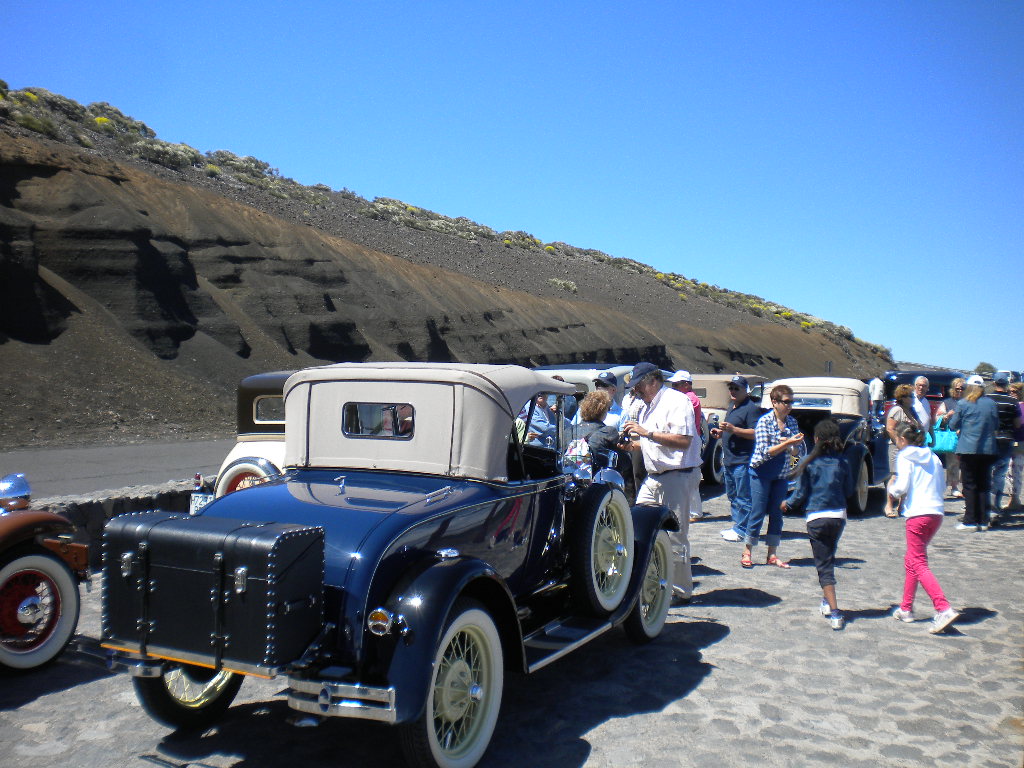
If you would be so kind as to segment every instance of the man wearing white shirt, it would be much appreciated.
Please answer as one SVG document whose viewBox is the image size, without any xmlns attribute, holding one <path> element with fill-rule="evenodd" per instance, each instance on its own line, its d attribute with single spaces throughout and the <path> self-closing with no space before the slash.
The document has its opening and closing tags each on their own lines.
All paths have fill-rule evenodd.
<svg viewBox="0 0 1024 768">
<path fill-rule="evenodd" d="M 622 431 L 631 438 L 629 443 L 619 444 L 622 449 L 641 452 L 647 476 L 637 494 L 636 504 L 664 505 L 671 510 L 679 525 L 679 531 L 669 533 L 676 559 L 674 594 L 683 602 L 689 602 L 693 589 L 688 532 L 693 485 L 699 482 L 700 442 L 696 429 L 693 406 L 685 395 L 665 386 L 661 370 L 647 362 L 634 365 L 630 381 L 632 392 L 644 403 L 636 419 L 623 422 Z"/>
<path fill-rule="evenodd" d="M 923 429 L 926 433 L 930 433 L 932 429 L 932 420 L 930 404 L 926 397 L 930 383 L 927 377 L 923 376 L 919 376 L 915 379 L 914 386 L 914 395 L 912 407 L 922 425 Z"/>
</svg>

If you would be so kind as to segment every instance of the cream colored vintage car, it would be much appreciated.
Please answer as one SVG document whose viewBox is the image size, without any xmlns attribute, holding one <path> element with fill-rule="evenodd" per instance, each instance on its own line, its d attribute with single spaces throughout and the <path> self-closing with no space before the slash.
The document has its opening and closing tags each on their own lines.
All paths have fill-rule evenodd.
<svg viewBox="0 0 1024 768">
<path fill-rule="evenodd" d="M 830 416 L 838 423 L 845 455 L 855 475 L 855 489 L 847 504 L 848 513 L 859 514 L 867 511 L 869 486 L 882 484 L 889 478 L 888 449 L 889 439 L 883 426 L 874 424 L 870 417 L 868 387 L 864 382 L 851 378 L 829 377 L 803 377 L 776 380 L 764 388 L 762 407 L 771 408 L 770 393 L 774 387 L 783 384 L 790 386 L 794 394 L 792 413 L 804 435 L 808 451 L 812 448 L 814 427 L 821 420 Z"/>
</svg>

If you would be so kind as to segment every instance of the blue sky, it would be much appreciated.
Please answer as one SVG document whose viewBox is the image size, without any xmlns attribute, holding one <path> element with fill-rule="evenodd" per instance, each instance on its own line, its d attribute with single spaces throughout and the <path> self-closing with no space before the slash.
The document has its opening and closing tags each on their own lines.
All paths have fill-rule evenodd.
<svg viewBox="0 0 1024 768">
<path fill-rule="evenodd" d="M 350 189 L 365 197 L 388 196 L 445 214 L 630 258 L 725 288 L 751 293 L 851 328 L 857 337 L 891 347 L 896 359 L 970 369 L 983 360 L 1001 368 L 1024 369 L 1024 258 L 1024 3 L 1014 1 L 796 2 L 402 2 L 66 2 L 3 0 L 0 75 L 13 88 L 39 86 L 83 102 L 106 101 L 153 128 L 161 139 L 257 157 L 302 183 Z"/>
</svg>

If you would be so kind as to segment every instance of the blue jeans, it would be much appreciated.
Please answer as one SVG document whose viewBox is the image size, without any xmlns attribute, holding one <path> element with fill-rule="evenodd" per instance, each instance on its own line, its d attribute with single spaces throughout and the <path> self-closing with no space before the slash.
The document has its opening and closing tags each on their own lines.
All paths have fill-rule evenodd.
<svg viewBox="0 0 1024 768">
<path fill-rule="evenodd" d="M 750 511 L 751 497 L 749 467 L 746 463 L 722 467 L 727 497 L 730 503 L 733 530 L 744 539 L 746 535 L 745 523 Z"/>
<path fill-rule="evenodd" d="M 993 495 L 993 501 L 991 505 L 991 511 L 993 515 L 999 515 L 1000 511 L 1006 476 L 1014 452 L 1013 443 L 1008 441 L 998 441 L 997 457 L 992 466 L 992 477 L 991 488 Z"/>
<path fill-rule="evenodd" d="M 764 518 L 768 516 L 768 527 L 764 540 L 767 546 L 774 548 L 779 547 L 783 525 L 783 516 L 781 505 L 788 495 L 788 479 L 778 477 L 779 467 L 774 460 L 756 468 L 749 468 L 749 476 L 751 492 L 751 509 L 744 523 L 746 543 L 752 547 L 757 545 Z"/>
</svg>

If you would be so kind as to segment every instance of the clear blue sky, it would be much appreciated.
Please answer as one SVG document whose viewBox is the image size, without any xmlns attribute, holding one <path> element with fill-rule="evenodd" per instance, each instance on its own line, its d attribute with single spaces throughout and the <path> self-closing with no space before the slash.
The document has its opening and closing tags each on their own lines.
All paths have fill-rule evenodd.
<svg viewBox="0 0 1024 768">
<path fill-rule="evenodd" d="M 147 124 L 164 140 L 255 156 L 300 182 L 389 197 L 500 229 L 525 230 L 541 239 L 594 248 L 720 286 L 754 294 L 850 327 L 859 338 L 892 347 L 896 359 L 971 369 L 982 360 L 1001 368 L 1024 369 L 1024 4 L 1015 0 L 768 2 L 401 2 L 61 2 L 5 0 L 0 8 L 0 76 L 14 88 L 39 86 L 83 102 L 106 101 Z"/>
</svg>

